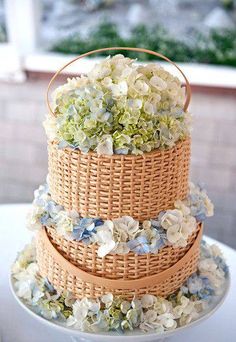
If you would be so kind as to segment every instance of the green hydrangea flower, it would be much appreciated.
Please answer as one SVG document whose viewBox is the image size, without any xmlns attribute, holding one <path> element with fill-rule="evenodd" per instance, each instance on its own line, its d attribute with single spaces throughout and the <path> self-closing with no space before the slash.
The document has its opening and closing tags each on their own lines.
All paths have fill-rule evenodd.
<svg viewBox="0 0 236 342">
<path fill-rule="evenodd" d="M 117 55 L 112 58 L 108 58 L 97 64 L 87 76 L 69 79 L 67 83 L 57 89 L 54 95 L 54 107 L 55 117 L 47 118 L 45 126 L 49 140 L 58 140 L 63 146 L 67 144 L 86 152 L 93 150 L 103 154 L 121 153 L 126 154 L 140 154 L 151 151 L 156 148 L 170 148 L 179 140 L 184 139 L 189 133 L 190 122 L 188 113 L 183 112 L 184 96 L 184 91 L 179 80 L 156 64 L 150 64 L 143 66 L 136 65 L 134 61 L 121 55 Z M 108 135 L 110 139 L 106 142 Z"/>
</svg>

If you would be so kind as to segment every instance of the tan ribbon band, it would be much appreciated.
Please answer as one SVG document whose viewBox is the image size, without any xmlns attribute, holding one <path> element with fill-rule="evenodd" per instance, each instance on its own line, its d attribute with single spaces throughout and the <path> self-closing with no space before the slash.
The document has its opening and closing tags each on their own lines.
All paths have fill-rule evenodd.
<svg viewBox="0 0 236 342">
<path fill-rule="evenodd" d="M 134 51 L 138 52 L 145 53 L 156 56 L 168 62 L 174 66 L 180 72 L 183 77 L 185 81 L 186 93 L 186 98 L 185 103 L 183 108 L 185 112 L 187 111 L 191 98 L 191 88 L 189 82 L 187 78 L 181 69 L 175 63 L 165 56 L 159 53 L 147 49 L 130 47 L 109 47 L 107 48 L 103 48 L 91 51 L 83 54 L 73 59 L 58 70 L 49 82 L 46 94 L 46 101 L 49 112 L 53 115 L 55 115 L 51 107 L 49 99 L 49 95 L 50 89 L 55 80 L 62 71 L 67 67 L 76 61 L 83 58 L 91 55 L 94 54 L 106 51 L 115 50 L 119 50 Z"/>
<path fill-rule="evenodd" d="M 202 224 L 200 230 L 194 243 L 188 251 L 179 261 L 169 268 L 157 274 L 138 279 L 132 280 L 125 280 L 119 279 L 115 280 L 106 278 L 99 277 L 86 272 L 71 263 L 60 254 L 50 241 L 47 234 L 45 228 L 39 232 L 39 238 L 41 238 L 45 247 L 58 265 L 69 274 L 79 278 L 83 281 L 96 285 L 105 287 L 109 289 L 124 289 L 122 290 L 131 289 L 138 289 L 143 288 L 157 284 L 161 283 L 179 271 L 190 259 L 195 253 L 199 247 L 202 235 L 203 228 Z"/>
</svg>

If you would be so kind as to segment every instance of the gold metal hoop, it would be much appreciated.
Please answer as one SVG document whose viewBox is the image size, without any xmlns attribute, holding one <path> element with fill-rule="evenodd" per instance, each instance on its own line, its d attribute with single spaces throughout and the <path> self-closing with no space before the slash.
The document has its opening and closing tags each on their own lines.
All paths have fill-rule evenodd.
<svg viewBox="0 0 236 342">
<path fill-rule="evenodd" d="M 183 108 L 185 112 L 187 111 L 191 98 L 191 88 L 189 82 L 187 78 L 183 72 L 175 63 L 165 56 L 159 53 L 147 49 L 130 47 L 110 47 L 106 48 L 103 48 L 91 51 L 83 54 L 73 59 L 58 70 L 51 79 L 48 85 L 46 95 L 46 103 L 49 111 L 54 117 L 55 115 L 51 107 L 49 99 L 49 93 L 52 85 L 58 76 L 64 69 L 78 60 L 91 55 L 94 54 L 106 51 L 115 50 L 119 50 L 134 51 L 138 52 L 145 53 L 156 56 L 168 62 L 177 68 L 177 69 L 181 74 L 183 77 L 185 81 L 186 93 L 186 98 L 185 103 Z"/>
</svg>

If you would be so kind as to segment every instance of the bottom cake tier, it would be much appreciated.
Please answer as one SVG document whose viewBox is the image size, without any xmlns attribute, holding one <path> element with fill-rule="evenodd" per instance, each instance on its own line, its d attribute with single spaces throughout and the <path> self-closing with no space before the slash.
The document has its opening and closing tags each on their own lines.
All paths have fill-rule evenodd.
<svg viewBox="0 0 236 342">
<path fill-rule="evenodd" d="M 28 245 L 19 253 L 15 262 L 12 267 L 12 284 L 14 293 L 31 311 L 59 325 L 86 332 L 99 333 L 111 331 L 119 334 L 131 329 L 137 335 L 138 331 L 162 334 L 167 331 L 183 326 L 188 326 L 192 321 L 202 318 L 205 314 L 209 315 L 209 309 L 213 303 L 218 303 L 224 297 L 229 285 L 229 272 L 221 252 L 216 245 L 209 246 L 202 240 L 200 247 L 200 257 L 196 272 L 183 283 L 180 289 L 166 298 L 145 294 L 139 298 L 134 297 L 131 301 L 125 300 L 120 296 L 113 296 L 112 293 L 108 293 L 95 300 L 85 297 L 77 299 L 67 291 L 63 292 L 57 291 L 47 277 L 42 277 L 39 272 L 39 266 L 36 260 L 35 242 Z"/>
<path fill-rule="evenodd" d="M 93 298 L 97 298 L 107 293 L 111 293 L 116 296 L 121 296 L 126 299 L 131 299 L 135 296 L 137 298 L 147 293 L 164 297 L 166 297 L 177 290 L 190 275 L 196 272 L 200 250 L 200 244 L 202 233 L 203 225 L 199 222 L 196 229 L 189 238 L 185 247 L 180 247 L 164 246 L 156 255 L 151 253 L 140 255 L 130 252 L 124 255 L 114 254 L 108 254 L 102 258 L 97 255 L 97 245 L 87 245 L 82 242 L 68 240 L 58 234 L 54 228 L 45 228 L 38 233 L 36 244 L 36 257 L 40 273 L 43 277 L 47 277 L 49 280 L 58 291 L 68 291 L 73 294 L 76 298 L 80 299 L 84 297 Z"/>
</svg>

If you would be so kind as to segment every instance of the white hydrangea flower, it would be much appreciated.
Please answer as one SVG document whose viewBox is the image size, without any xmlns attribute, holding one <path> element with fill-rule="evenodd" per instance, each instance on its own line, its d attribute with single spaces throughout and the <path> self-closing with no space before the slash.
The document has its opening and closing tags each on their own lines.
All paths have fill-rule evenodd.
<svg viewBox="0 0 236 342">
<path fill-rule="evenodd" d="M 143 80 L 137 79 L 134 84 L 133 87 L 134 90 L 140 95 L 147 95 L 149 91 L 149 85 Z"/>
<path fill-rule="evenodd" d="M 26 216 L 26 225 L 27 229 L 32 230 L 38 230 L 42 228 L 42 223 L 41 225 L 40 218 L 41 216 L 44 212 L 44 208 L 36 205 L 32 205 L 32 206 L 28 212 Z"/>
<path fill-rule="evenodd" d="M 112 221 L 108 220 L 104 222 L 104 224 L 98 227 L 97 230 L 96 234 L 94 234 L 94 241 L 98 243 L 99 245 L 98 251 L 98 255 L 99 257 L 103 257 L 113 250 L 115 248 L 116 244 L 113 237 L 113 231 L 114 225 Z"/>
<path fill-rule="evenodd" d="M 154 115 L 156 112 L 156 108 L 155 108 L 156 106 L 152 103 L 148 101 L 147 100 L 144 104 L 144 111 L 149 114 Z"/>
<path fill-rule="evenodd" d="M 147 220 L 146 220 L 144 221 L 143 221 L 142 225 L 145 230 L 147 229 L 147 230 L 151 228 L 151 221 Z"/>
<path fill-rule="evenodd" d="M 178 241 L 179 242 L 178 245 L 184 243 L 184 240 L 180 231 L 179 232 L 179 227 L 173 226 L 172 226 L 167 229 L 167 239 L 170 243 L 174 245 L 175 243 L 176 245 Z"/>
<path fill-rule="evenodd" d="M 106 59 L 105 61 L 101 62 L 100 63 L 95 65 L 92 70 L 88 73 L 88 78 L 93 81 L 96 80 L 100 80 L 105 78 L 109 76 L 111 72 L 111 69 L 109 63 L 108 64 Z"/>
<path fill-rule="evenodd" d="M 148 332 L 154 330 L 159 334 L 162 334 L 165 330 L 162 324 L 155 322 L 155 324 L 151 324 L 147 322 L 144 320 L 139 326 L 140 329 L 144 332 Z"/>
<path fill-rule="evenodd" d="M 75 318 L 77 321 L 81 321 L 85 319 L 87 317 L 89 309 L 89 305 L 88 300 L 89 299 L 85 298 L 80 301 L 81 300 L 76 300 L 76 301 L 73 305 L 73 314 Z"/>
<path fill-rule="evenodd" d="M 98 313 L 100 309 L 100 303 L 92 300 L 87 299 L 89 298 L 84 297 L 84 298 L 80 300 L 76 300 L 74 304 L 72 305 L 73 309 L 73 315 L 76 321 L 76 324 L 82 325 L 86 318 L 90 313 L 92 314 L 96 314 Z"/>
<path fill-rule="evenodd" d="M 46 201 L 50 200 L 50 196 L 48 192 L 45 190 L 46 186 L 47 185 L 40 185 L 39 188 L 34 191 L 34 198 L 35 198 L 33 202 L 35 204 L 39 198 L 41 201 L 48 202 Z"/>
<path fill-rule="evenodd" d="M 191 293 L 196 293 L 201 290 L 202 286 L 203 288 L 203 283 L 202 278 L 199 277 L 195 277 L 195 278 L 191 280 L 192 281 L 188 283 L 188 288 Z"/>
<path fill-rule="evenodd" d="M 61 211 L 56 215 L 55 219 L 57 223 L 57 226 L 56 226 L 58 234 L 61 235 L 65 235 L 63 234 L 69 233 L 73 231 L 73 222 L 72 218 L 68 216 L 68 215 L 65 211 Z"/>
<path fill-rule="evenodd" d="M 157 319 L 157 315 L 158 316 L 156 311 L 151 309 L 152 310 L 148 310 L 144 315 L 144 321 L 150 324 L 154 323 Z"/>
<path fill-rule="evenodd" d="M 152 86 L 158 90 L 161 91 L 166 89 L 167 88 L 167 84 L 164 80 L 157 76 L 153 76 L 152 78 L 151 76 L 150 82 L 151 86 Z M 176 97 L 176 94 L 175 95 Z"/>
<path fill-rule="evenodd" d="M 176 200 L 178 201 L 175 201 L 174 205 L 176 209 L 178 209 L 182 212 L 184 216 L 190 215 L 190 210 L 188 206 L 186 206 L 184 202 L 180 200 Z"/>
<path fill-rule="evenodd" d="M 153 306 L 156 302 L 156 297 L 152 295 L 148 294 L 145 294 L 141 299 L 141 303 L 143 308 L 148 308 Z"/>
<path fill-rule="evenodd" d="M 98 155 L 112 155 L 113 153 L 113 140 L 111 136 L 109 135 L 105 135 L 99 142 L 97 146 L 97 151 Z"/>
<path fill-rule="evenodd" d="M 206 194 L 204 198 L 204 202 L 207 212 L 207 216 L 210 217 L 214 215 L 214 206 L 213 204 L 207 195 Z"/>
<path fill-rule="evenodd" d="M 184 216 L 184 217 L 181 230 L 182 237 L 187 240 L 190 235 L 191 235 L 196 227 L 196 219 L 194 217 L 190 216 Z"/>
<path fill-rule="evenodd" d="M 112 84 L 110 87 L 110 88 L 112 92 L 113 97 L 115 98 L 127 95 L 128 87 L 127 83 L 126 81 L 122 81 L 117 84 Z"/>
<path fill-rule="evenodd" d="M 167 230 L 172 227 L 180 228 L 179 227 L 183 220 L 183 213 L 179 210 L 175 209 L 173 210 L 168 210 L 161 216 L 160 221 L 162 227 L 166 230 Z"/>
<path fill-rule="evenodd" d="M 57 125 L 55 117 L 51 115 L 47 115 L 45 121 L 43 123 L 44 128 L 47 136 L 50 141 L 58 140 L 57 137 Z"/>
<path fill-rule="evenodd" d="M 57 231 L 59 235 L 66 235 L 67 233 L 71 233 L 73 230 L 73 225 L 75 218 L 73 211 L 70 216 L 70 213 L 63 210 L 60 210 L 55 217 L 56 227 Z"/>
<path fill-rule="evenodd" d="M 119 242 L 115 244 L 117 245 L 116 246 L 112 251 L 114 254 L 125 254 L 129 253 L 130 250 L 126 242 Z"/>
<path fill-rule="evenodd" d="M 218 245 L 214 244 L 210 246 L 209 247 L 209 248 L 211 252 L 214 257 L 220 256 L 221 257 L 223 256 L 221 251 Z"/>
<path fill-rule="evenodd" d="M 154 304 L 154 308 L 160 316 L 160 314 L 163 314 L 169 312 L 173 311 L 172 310 L 172 303 L 165 299 L 160 297 L 157 297 L 157 301 Z"/>
<path fill-rule="evenodd" d="M 134 298 L 131 303 L 132 308 L 136 309 L 137 310 L 141 310 L 142 308 L 142 304 L 140 299 Z"/>
<path fill-rule="evenodd" d="M 129 99 L 127 103 L 129 108 L 130 108 L 134 110 L 138 110 L 142 108 L 142 100 L 140 99 Z"/>
<path fill-rule="evenodd" d="M 72 307 L 76 300 L 75 299 L 75 298 L 72 293 L 68 292 L 66 295 L 65 300 L 65 305 L 68 307 Z"/>
<path fill-rule="evenodd" d="M 104 295 L 101 297 L 101 302 L 104 303 L 107 308 L 111 306 L 113 301 L 113 295 L 112 293 L 108 293 Z"/>
<path fill-rule="evenodd" d="M 214 215 L 214 206 L 207 194 L 205 189 L 203 189 L 199 186 L 197 186 L 191 182 L 190 181 L 189 187 L 190 191 L 189 198 L 184 201 L 188 204 L 187 205 L 191 206 L 192 210 L 196 211 L 196 215 L 197 215 L 204 218 L 205 217 L 210 217 Z"/>
<path fill-rule="evenodd" d="M 209 272 L 213 273 L 216 272 L 217 266 L 213 259 L 209 258 L 201 260 L 199 262 L 199 269 L 201 273 Z"/>
<path fill-rule="evenodd" d="M 113 220 L 114 226 L 114 233 L 117 237 L 118 240 L 118 236 L 122 238 L 123 235 L 128 238 L 133 239 L 138 231 L 139 229 L 139 222 L 133 219 L 132 217 L 128 216 L 123 216 L 123 217 L 116 219 Z M 121 241 L 124 242 L 124 240 Z"/>
<path fill-rule="evenodd" d="M 214 288 L 216 292 L 216 293 L 220 293 L 222 289 L 222 284 L 224 283 L 225 279 L 225 274 L 223 270 L 218 268 L 218 267 L 214 259 L 212 258 L 204 258 L 206 259 L 201 259 L 198 266 L 201 276 L 206 277 L 207 277 Z"/>
<path fill-rule="evenodd" d="M 128 301 L 123 301 L 121 304 L 121 312 L 125 314 L 126 314 L 131 307 L 131 303 Z"/>
<path fill-rule="evenodd" d="M 186 246 L 188 237 L 191 235 L 196 227 L 196 219 L 193 217 L 189 215 L 185 216 L 183 212 L 181 210 L 177 209 L 172 209 L 174 210 L 168 210 L 163 214 L 160 215 L 160 223 L 162 227 L 166 230 L 167 238 L 168 241 L 175 247 L 184 247 Z M 184 207 L 184 211 L 186 214 L 186 210 Z"/>
<path fill-rule="evenodd" d="M 138 311 L 135 309 L 131 309 L 127 312 L 126 316 L 129 322 L 130 321 L 134 327 L 135 325 L 136 327 L 138 320 Z"/>
<path fill-rule="evenodd" d="M 201 307 L 203 302 L 201 301 L 192 301 L 184 296 L 181 296 L 180 301 L 180 305 L 176 306 L 173 310 L 173 312 L 175 316 L 176 319 L 179 319 L 180 325 L 188 324 L 189 323 L 198 317 L 198 311 L 200 307 Z"/>
<path fill-rule="evenodd" d="M 38 271 L 38 267 L 37 263 L 33 262 L 35 263 L 30 263 L 27 267 L 23 268 L 19 271 L 19 268 L 17 273 L 14 273 L 14 277 L 16 280 L 14 286 L 15 284 L 16 293 L 19 297 L 28 301 L 32 300 L 32 293 L 34 285 L 35 279 L 35 275 L 36 275 Z M 12 270 L 16 272 L 16 269 L 14 270 L 15 269 Z"/>
</svg>

